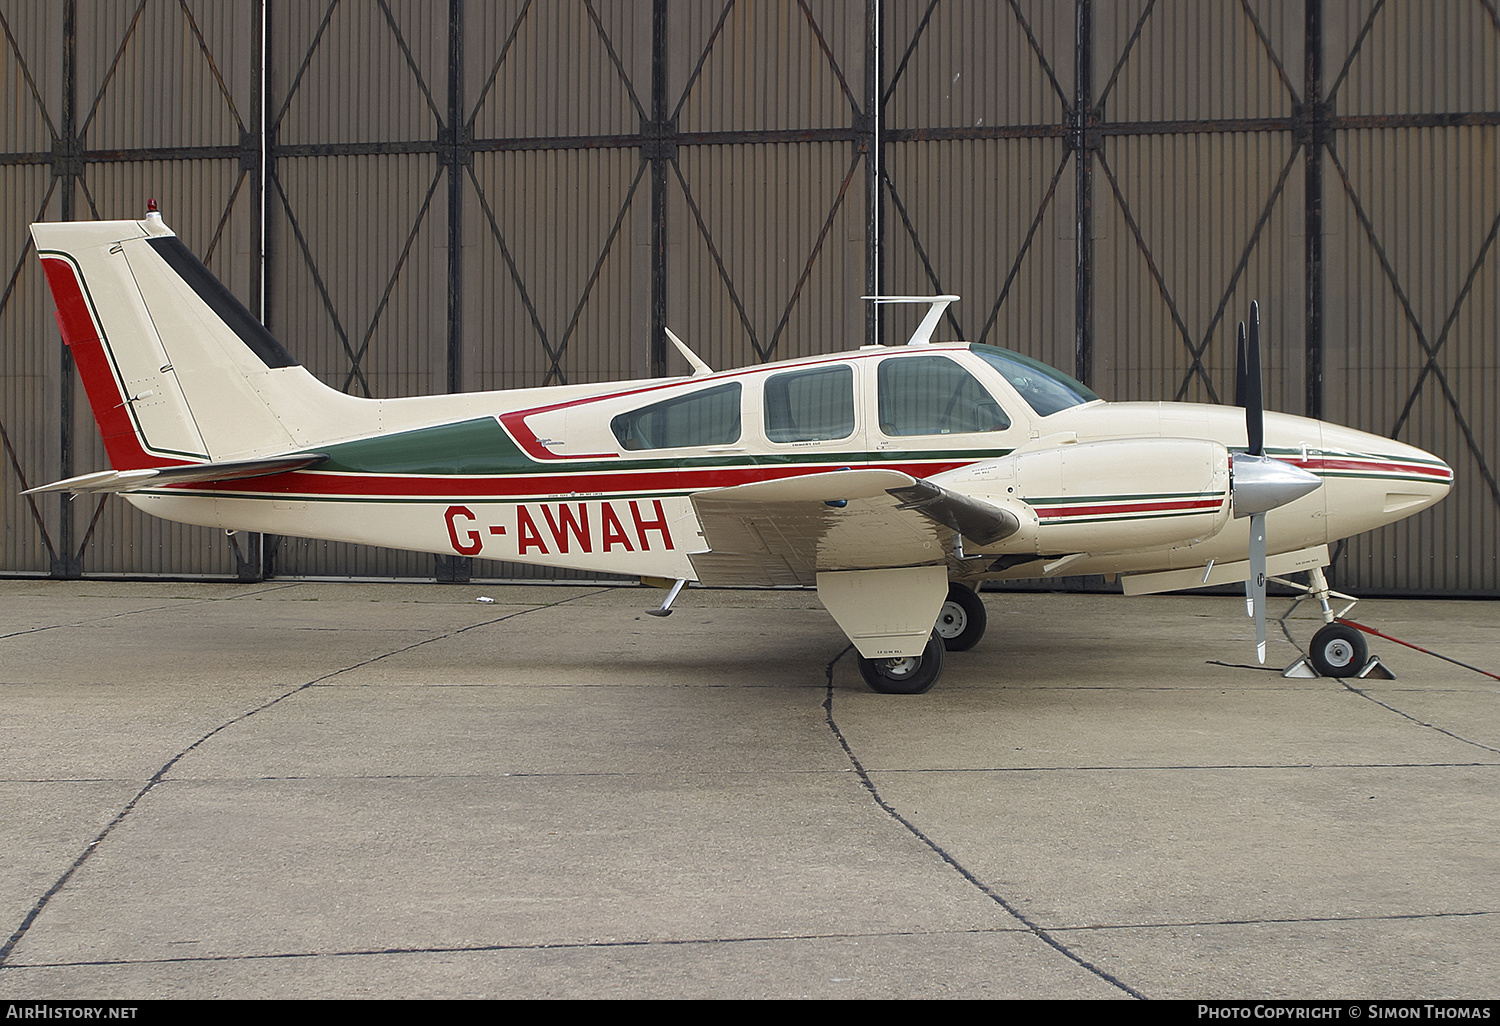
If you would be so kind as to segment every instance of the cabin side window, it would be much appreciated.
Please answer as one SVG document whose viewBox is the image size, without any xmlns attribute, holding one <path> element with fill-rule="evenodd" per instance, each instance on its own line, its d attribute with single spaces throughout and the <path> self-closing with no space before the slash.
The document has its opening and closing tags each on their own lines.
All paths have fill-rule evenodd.
<svg viewBox="0 0 1500 1026">
<path fill-rule="evenodd" d="M 934 435 L 998 431 L 1010 428 L 1011 420 L 975 377 L 953 360 L 939 355 L 893 357 L 882 361 L 878 371 L 878 402 L 880 429 L 887 436 Z"/>
<path fill-rule="evenodd" d="M 733 444 L 741 435 L 740 383 L 733 382 L 665 400 L 615 417 L 611 420 L 611 430 L 622 447 L 627 450 L 679 448 Z"/>
<path fill-rule="evenodd" d="M 849 365 L 835 365 L 772 375 L 766 380 L 764 394 L 764 424 L 768 441 L 782 443 L 845 439 L 853 433 L 855 424 L 853 370 Z"/>
</svg>

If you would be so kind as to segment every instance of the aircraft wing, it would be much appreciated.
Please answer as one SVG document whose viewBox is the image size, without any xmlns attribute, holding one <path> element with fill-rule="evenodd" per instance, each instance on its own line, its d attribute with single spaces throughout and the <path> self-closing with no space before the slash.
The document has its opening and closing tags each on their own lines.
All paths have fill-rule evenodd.
<svg viewBox="0 0 1500 1026">
<path fill-rule="evenodd" d="M 999 540 L 1020 529 L 1015 513 L 900 472 L 885 470 L 844 470 L 697 492 L 691 498 L 708 550 L 688 555 L 701 582 L 712 585 L 813 585 L 819 571 L 859 570 L 932 565 L 947 561 L 957 534 L 983 545 Z"/>
<path fill-rule="evenodd" d="M 22 494 L 67 491 L 77 493 L 125 492 L 171 484 L 237 480 L 308 468 L 326 461 L 325 454 L 301 454 L 299 455 L 250 460 L 197 463 L 156 468 L 91 473 L 25 490 Z"/>
</svg>

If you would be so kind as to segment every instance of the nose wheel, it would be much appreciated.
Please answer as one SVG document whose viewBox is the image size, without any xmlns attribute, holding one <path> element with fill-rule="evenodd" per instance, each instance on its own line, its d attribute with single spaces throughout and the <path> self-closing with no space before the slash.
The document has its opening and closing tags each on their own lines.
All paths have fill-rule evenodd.
<svg viewBox="0 0 1500 1026">
<path fill-rule="evenodd" d="M 941 608 L 934 628 L 948 651 L 965 651 L 977 644 L 984 634 L 987 624 L 987 614 L 983 601 L 975 591 L 961 584 L 953 583 Z"/>
<path fill-rule="evenodd" d="M 1324 626 L 1314 635 L 1310 645 L 1309 656 L 1315 670 L 1322 676 L 1338 678 L 1356 676 L 1368 659 L 1368 646 L 1361 632 L 1342 623 L 1332 623 Z"/>
</svg>

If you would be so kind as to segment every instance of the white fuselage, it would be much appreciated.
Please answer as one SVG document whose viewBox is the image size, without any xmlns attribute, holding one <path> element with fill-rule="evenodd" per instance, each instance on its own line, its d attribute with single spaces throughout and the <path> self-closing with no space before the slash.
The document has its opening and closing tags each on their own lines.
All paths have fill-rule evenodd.
<svg viewBox="0 0 1500 1026">
<path fill-rule="evenodd" d="M 1038 557 L 974 575 L 989 578 L 1160 571 L 1245 559 L 1248 527 L 1230 516 L 1226 501 L 1196 514 L 1151 508 L 1159 497 L 1181 491 L 1169 449 L 1129 445 L 1143 440 L 1206 440 L 1233 451 L 1247 443 L 1243 410 L 1202 404 L 1087 401 L 1042 417 L 1007 379 L 959 343 L 922 347 L 922 353 L 955 359 L 988 390 L 1010 421 L 1003 429 L 895 436 L 880 419 L 880 366 L 915 355 L 906 347 L 862 350 L 695 378 L 390 401 L 347 400 L 350 404 L 381 404 L 388 430 L 346 443 L 366 450 L 345 469 L 321 468 L 210 488 L 166 488 L 127 497 L 155 516 L 218 527 L 330 539 L 618 574 L 697 579 L 687 554 L 703 547 L 690 495 L 699 490 L 843 468 L 895 468 L 991 502 L 1017 501 L 1035 513 L 1034 529 L 968 553 Z M 1451 472 L 1428 453 L 1389 439 L 1301 417 L 1266 414 L 1266 451 L 1321 476 L 1324 487 L 1269 514 L 1272 553 L 1308 549 L 1393 522 L 1439 500 L 1450 488 Z M 766 383 L 789 369 L 846 367 L 856 383 L 852 430 L 838 438 L 777 443 L 766 432 Z M 739 437 L 710 445 L 630 448 L 611 429 L 612 422 L 635 409 L 733 383 L 739 384 Z M 444 447 L 483 447 L 489 437 L 502 449 L 487 466 L 472 453 L 443 453 Z M 337 453 L 344 442 L 306 448 Z M 1115 449 L 1089 445 L 1114 440 Z"/>
</svg>

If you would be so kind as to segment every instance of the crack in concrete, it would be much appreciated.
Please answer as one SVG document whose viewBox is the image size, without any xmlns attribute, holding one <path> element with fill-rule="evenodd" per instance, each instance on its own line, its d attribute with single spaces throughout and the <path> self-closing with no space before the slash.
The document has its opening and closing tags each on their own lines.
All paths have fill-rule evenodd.
<svg viewBox="0 0 1500 1026">
<path fill-rule="evenodd" d="M 1027 932 L 1023 927 L 1008 929 L 980 929 L 925 931 L 906 930 L 684 938 L 651 938 L 627 940 L 441 945 L 310 951 L 261 952 L 248 954 L 194 955 L 132 959 L 96 959 L 77 961 L 24 963 L 11 968 L 43 969 L 229 962 L 330 957 L 363 957 L 384 955 L 481 953 L 489 952 L 610 949 L 679 946 L 683 947 L 832 940 L 864 940 L 892 938 L 968 936 L 987 934 L 1021 934 Z"/>
<path fill-rule="evenodd" d="M 1421 719 L 1378 698 L 1351 683 L 1360 678 L 1332 678 L 1348 691 L 1377 705 L 1419 726 L 1435 731 L 1463 744 L 1469 745 L 1493 753 L 1500 754 L 1500 747 L 1489 745 L 1460 735 L 1451 730 Z M 1302 653 L 1303 648 L 1293 640 L 1286 622 L 1301 600 L 1299 597 L 1277 622 L 1287 639 Z"/>
<path fill-rule="evenodd" d="M 113 831 L 182 759 L 224 731 L 324 681 L 422 646 L 529 613 L 574 601 L 601 592 L 587 592 L 542 605 L 529 607 L 419 640 L 321 675 L 296 686 L 250 710 L 223 722 L 194 741 L 164 763 L 90 842 L 53 885 L 41 895 L 16 929 L 0 948 L 0 968 L 5 968 L 13 951 L 54 897 L 59 893 Z M 196 601 L 220 601 L 215 598 Z"/>
<path fill-rule="evenodd" d="M 927 847 L 968 883 L 1000 907 L 1035 937 L 1081 968 L 1132 997 L 1145 1000 L 1146 995 L 1073 951 L 1054 937 L 1047 929 L 1034 922 L 1003 896 L 983 881 L 885 800 L 834 719 L 833 712 L 833 682 L 834 666 L 854 648 L 851 644 L 839 652 L 825 667 L 827 683 L 824 702 L 825 722 L 844 752 L 862 786 L 881 810 Z"/>
</svg>

